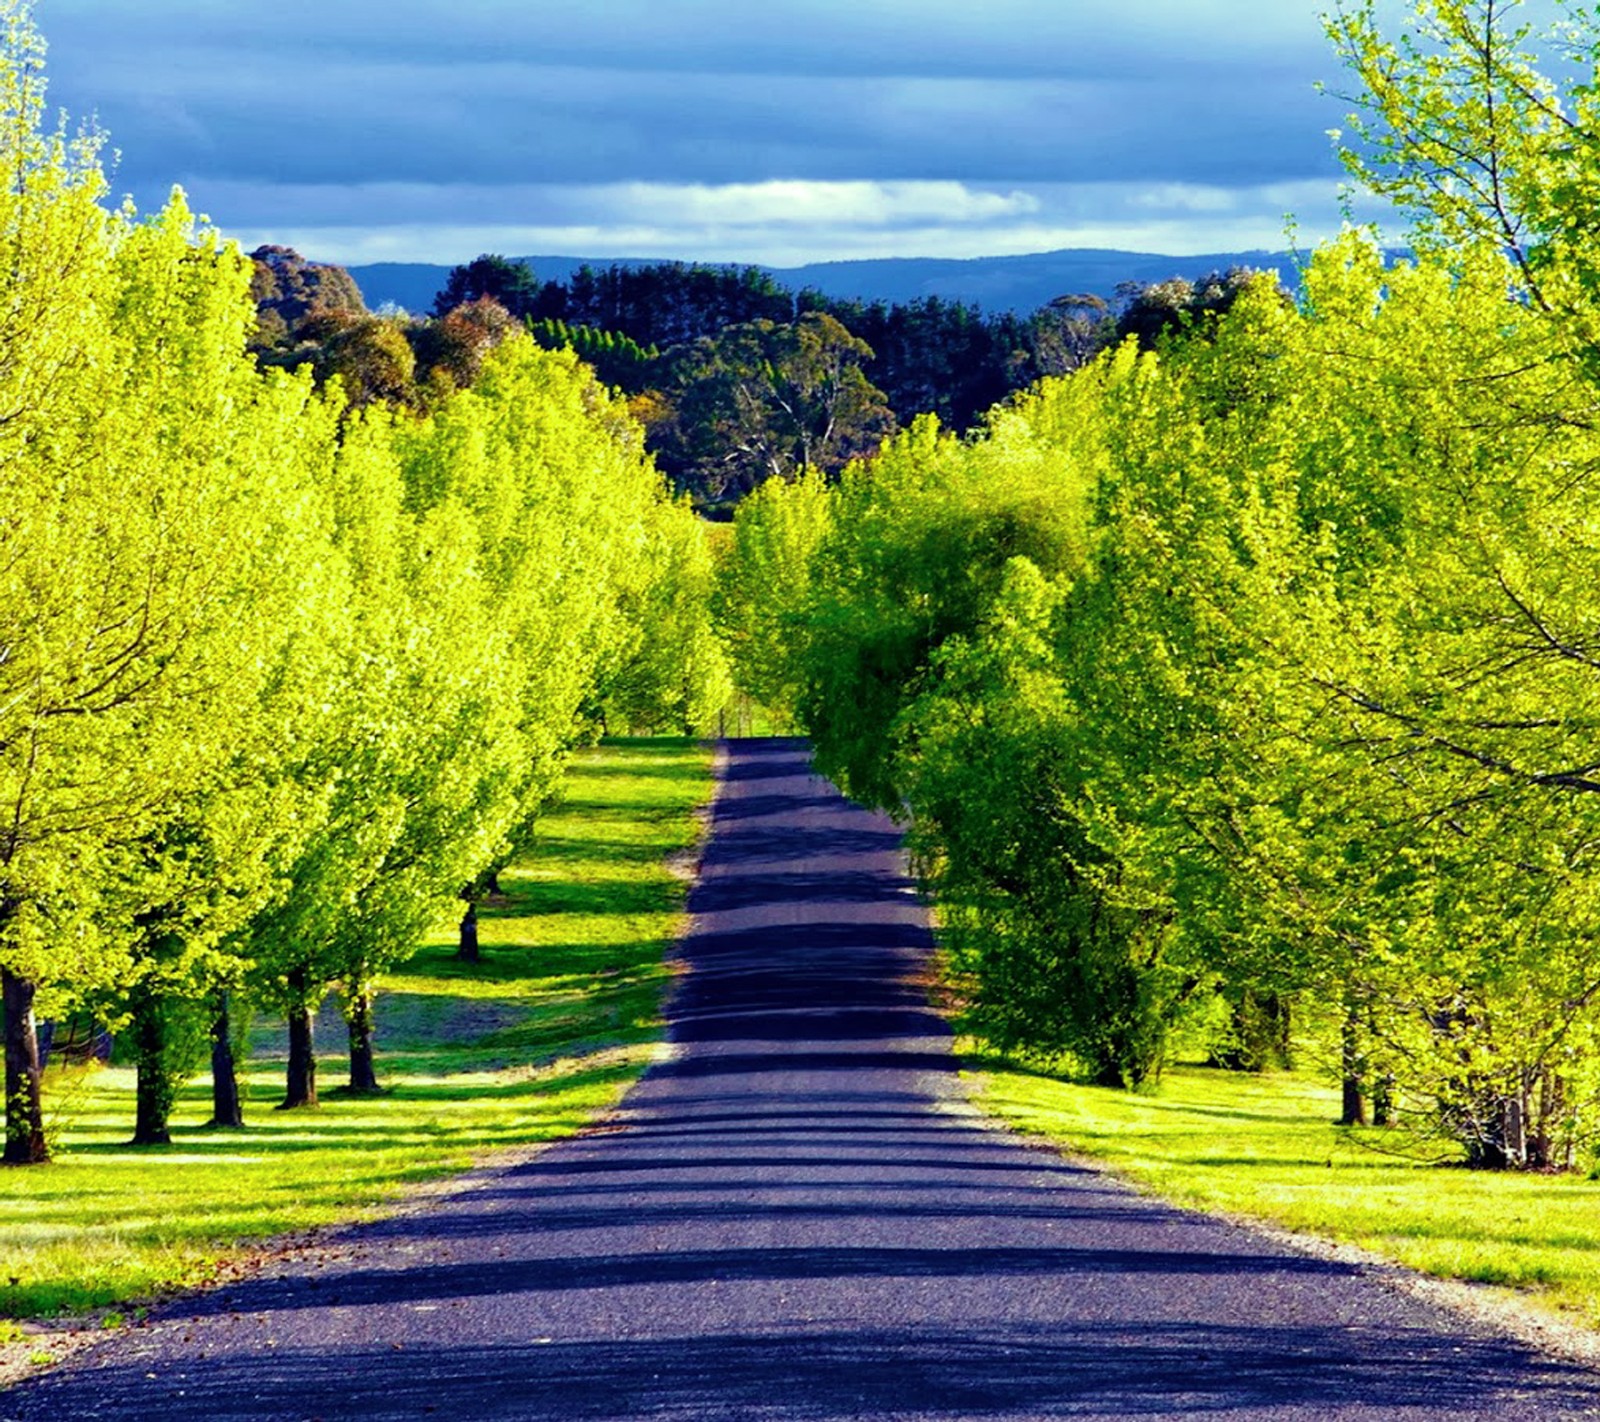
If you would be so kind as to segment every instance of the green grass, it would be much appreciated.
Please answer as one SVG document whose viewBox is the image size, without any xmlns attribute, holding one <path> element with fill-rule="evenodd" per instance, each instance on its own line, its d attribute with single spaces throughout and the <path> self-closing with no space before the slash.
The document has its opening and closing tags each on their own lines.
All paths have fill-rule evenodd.
<svg viewBox="0 0 1600 1422">
<path fill-rule="evenodd" d="M 259 1024 L 247 1072 L 246 1129 L 208 1132 L 209 1083 L 203 1078 L 185 1090 L 175 1111 L 172 1147 L 131 1149 L 133 1072 L 117 1066 L 48 1077 L 49 1106 L 58 1131 L 54 1164 L 0 1173 L 0 1321 L 125 1304 L 231 1272 L 265 1238 L 374 1215 L 416 1183 L 459 1171 L 499 1150 L 560 1139 L 612 1104 L 642 1070 L 661 1031 L 658 1007 L 670 973 L 663 956 L 680 927 L 686 880 L 670 866 L 697 842 L 699 809 L 711 792 L 709 751 L 685 740 L 615 741 L 576 759 L 564 803 L 542 821 L 538 846 L 528 860 L 500 877 L 505 898 L 481 911 L 482 964 L 469 966 L 454 961 L 454 925 L 445 925 L 386 985 L 378 1006 L 379 1076 L 390 1090 L 376 1098 L 340 1098 L 342 1023 L 330 1005 L 318 1019 L 322 1106 L 314 1111 L 274 1112 L 283 1084 L 283 1033 L 272 1023 Z"/>
<path fill-rule="evenodd" d="M 1406 1161 L 1389 1152 L 1383 1131 L 1339 1129 L 1337 1091 L 1301 1074 L 1277 1072 L 1254 1076 L 1192 1066 L 1170 1068 L 1154 1092 L 1134 1094 L 1076 1084 L 980 1059 L 968 1074 L 979 1106 L 1026 1132 L 1098 1161 L 1145 1189 L 1185 1205 L 1243 1216 L 1362 1247 L 1433 1276 L 1507 1286 L 1574 1322 L 1600 1326 L 1600 1182 L 1577 1177 L 1485 1173 Z"/>
</svg>

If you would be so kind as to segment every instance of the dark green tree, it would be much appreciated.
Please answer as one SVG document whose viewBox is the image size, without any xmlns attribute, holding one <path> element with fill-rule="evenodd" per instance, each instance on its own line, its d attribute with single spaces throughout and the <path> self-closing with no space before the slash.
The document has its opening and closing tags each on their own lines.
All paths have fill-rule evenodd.
<svg viewBox="0 0 1600 1422">
<path fill-rule="evenodd" d="M 1119 285 L 1117 294 L 1121 304 L 1115 320 L 1114 334 L 1117 341 L 1134 337 L 1142 349 L 1154 349 L 1162 337 L 1170 332 L 1193 331 L 1208 335 L 1259 273 L 1248 267 L 1234 267 L 1224 271 L 1215 271 L 1193 281 L 1178 276 L 1156 283 L 1125 282 Z"/>
<path fill-rule="evenodd" d="M 659 432 L 661 461 L 681 486 L 703 498 L 743 493 L 772 476 L 791 477 L 807 467 L 835 473 L 851 460 L 873 451 L 894 428 L 893 412 L 862 370 L 872 350 L 826 313 L 808 312 L 791 325 L 759 320 L 728 328 L 715 338 L 703 338 L 673 355 L 665 391 L 674 413 Z"/>
<path fill-rule="evenodd" d="M 734 268 L 678 263 L 661 263 L 638 267 L 614 265 L 602 271 L 585 266 L 563 287 L 546 287 L 537 315 L 623 334 L 642 346 L 665 349 L 717 334 L 727 327 L 762 320 L 785 324 L 794 318 L 794 302 L 790 292 L 759 267 Z"/>
<path fill-rule="evenodd" d="M 535 314 L 541 288 L 531 268 L 524 262 L 514 261 L 495 254 L 483 254 L 468 263 L 455 266 L 433 303 L 433 316 L 442 318 L 463 304 L 490 297 L 520 320 Z"/>
</svg>

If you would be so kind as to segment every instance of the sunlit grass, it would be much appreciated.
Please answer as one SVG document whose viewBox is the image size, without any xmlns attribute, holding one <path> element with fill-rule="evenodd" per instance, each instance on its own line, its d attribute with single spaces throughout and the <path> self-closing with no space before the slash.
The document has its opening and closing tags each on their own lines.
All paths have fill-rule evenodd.
<svg viewBox="0 0 1600 1422">
<path fill-rule="evenodd" d="M 1282 1071 L 1253 1076 L 1193 1066 L 1170 1067 L 1153 1094 L 1137 1094 L 1079 1085 L 988 1061 L 970 1075 L 979 1105 L 1027 1132 L 1104 1163 L 1144 1188 L 1186 1205 L 1245 1216 L 1369 1249 L 1434 1276 L 1510 1286 L 1574 1320 L 1600 1326 L 1600 1182 L 1579 1177 L 1478 1173 L 1452 1165 L 1422 1165 L 1397 1157 L 1380 1130 L 1346 1131 L 1334 1125 L 1339 1107 L 1337 1091 L 1307 1076 Z"/>
<path fill-rule="evenodd" d="M 339 1097 L 341 1021 L 331 1005 L 318 1017 L 322 1104 L 316 1111 L 274 1112 L 283 1090 L 283 1034 L 273 1023 L 259 1022 L 248 1072 L 245 1130 L 206 1131 L 210 1085 L 203 1079 L 184 1090 L 174 1113 L 173 1146 L 132 1149 L 133 1073 L 120 1066 L 48 1077 L 58 1150 L 53 1165 L 0 1172 L 0 1316 L 18 1318 L 118 1304 L 201 1282 L 234 1265 L 255 1240 L 376 1214 L 414 1183 L 461 1170 L 501 1150 L 566 1137 L 615 1101 L 642 1070 L 660 1033 L 659 1006 L 669 971 L 663 957 L 680 926 L 686 881 L 668 865 L 697 841 L 696 809 L 710 796 L 710 753 L 689 741 L 614 741 L 576 761 L 565 802 L 542 822 L 537 852 L 501 879 L 505 897 L 481 913 L 481 964 L 456 963 L 454 925 L 445 925 L 387 984 L 378 1006 L 381 1097 Z"/>
</svg>

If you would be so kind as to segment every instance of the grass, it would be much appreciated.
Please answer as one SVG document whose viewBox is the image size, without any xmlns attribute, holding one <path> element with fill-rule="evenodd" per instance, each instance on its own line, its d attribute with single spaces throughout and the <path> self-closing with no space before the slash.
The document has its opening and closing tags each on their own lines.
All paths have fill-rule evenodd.
<svg viewBox="0 0 1600 1422">
<path fill-rule="evenodd" d="M 379 1098 L 338 1097 L 342 1024 L 331 1006 L 319 1018 L 323 1103 L 316 1111 L 274 1112 L 282 1093 L 284 1034 L 273 1024 L 261 1024 L 245 1073 L 247 1127 L 241 1131 L 208 1131 L 209 1081 L 191 1083 L 177 1102 L 171 1147 L 131 1148 L 132 1070 L 114 1066 L 46 1077 L 58 1137 L 54 1164 L 0 1173 L 0 1343 L 17 1320 L 128 1304 L 232 1272 L 267 1238 L 378 1214 L 411 1186 L 461 1170 L 504 1150 L 568 1136 L 617 1100 L 646 1064 L 661 1030 L 659 1007 L 669 974 L 664 955 L 679 929 L 686 882 L 671 866 L 694 846 L 710 784 L 710 752 L 689 741 L 624 740 L 580 756 L 571 769 L 565 803 L 544 819 L 533 856 L 501 876 L 504 898 L 480 912 L 481 965 L 454 961 L 454 925 L 443 926 L 387 984 L 378 1004 L 379 1075 L 389 1090 Z"/>
<path fill-rule="evenodd" d="M 1572 1322 L 1600 1326 L 1600 1182 L 1578 1177 L 1486 1173 L 1407 1161 L 1386 1150 L 1383 1131 L 1339 1129 L 1337 1091 L 1305 1075 L 1280 1071 L 1249 1076 L 1196 1066 L 1170 1067 L 1154 1092 L 1137 1094 L 1081 1085 L 992 1060 L 969 1060 L 977 1105 L 1022 1130 L 1104 1164 L 1136 1185 L 1184 1205 L 1232 1214 L 1356 1245 L 1433 1276 L 1504 1286 Z"/>
</svg>

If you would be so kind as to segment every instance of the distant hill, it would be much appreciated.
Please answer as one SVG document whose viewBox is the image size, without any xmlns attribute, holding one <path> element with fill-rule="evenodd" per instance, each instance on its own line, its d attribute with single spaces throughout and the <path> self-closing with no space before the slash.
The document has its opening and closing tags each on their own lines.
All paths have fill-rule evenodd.
<svg viewBox="0 0 1600 1422">
<path fill-rule="evenodd" d="M 795 290 L 812 287 L 833 298 L 904 302 L 930 296 L 979 304 L 985 311 L 1029 313 L 1060 295 L 1091 293 L 1109 299 L 1122 281 L 1154 282 L 1177 276 L 1192 278 L 1234 266 L 1278 269 L 1289 285 L 1295 261 L 1288 253 L 1253 251 L 1179 257 L 1103 249 L 1068 249 L 1030 255 L 968 259 L 894 258 L 816 263 L 792 268 L 765 268 L 779 281 Z M 371 309 L 390 302 L 418 314 L 427 311 L 451 268 L 440 264 L 381 263 L 349 268 Z M 646 266 L 668 258 L 586 258 L 545 255 L 522 258 L 541 280 L 565 281 L 581 266 Z"/>
</svg>

